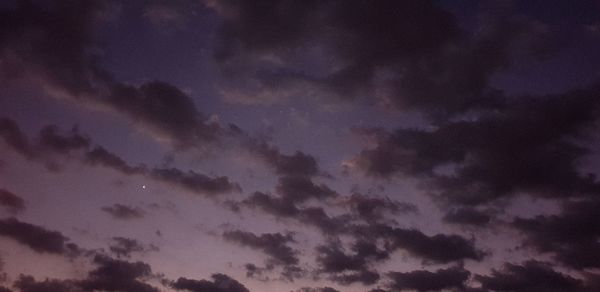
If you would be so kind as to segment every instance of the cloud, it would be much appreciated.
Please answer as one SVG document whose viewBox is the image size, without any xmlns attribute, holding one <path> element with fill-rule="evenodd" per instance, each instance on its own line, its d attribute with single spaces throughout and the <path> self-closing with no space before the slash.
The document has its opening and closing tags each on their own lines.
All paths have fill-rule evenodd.
<svg viewBox="0 0 600 292">
<path fill-rule="evenodd" d="M 304 153 L 300 151 L 296 151 L 293 155 L 282 154 L 278 148 L 270 145 L 266 142 L 259 139 L 250 139 L 247 143 L 246 148 L 252 153 L 253 153 L 263 160 L 266 164 L 274 168 L 278 175 L 287 176 L 313 176 L 319 174 L 320 172 L 316 159 L 310 155 Z"/>
<path fill-rule="evenodd" d="M 222 193 L 241 192 L 241 187 L 236 183 L 231 182 L 227 176 L 210 177 L 193 171 L 184 172 L 175 168 L 156 168 L 151 170 L 149 176 L 154 179 L 168 183 L 196 193 L 211 196 Z"/>
<path fill-rule="evenodd" d="M 371 263 L 384 260 L 389 259 L 389 254 L 384 250 L 379 249 L 376 245 L 371 242 L 361 241 L 357 241 L 351 247 L 353 254 L 348 254 L 340 247 L 340 243 L 331 242 L 326 245 L 317 246 L 317 254 L 316 261 L 319 266 L 319 273 L 323 273 L 329 275 L 329 279 L 343 285 L 347 285 L 358 282 L 368 285 L 376 283 L 380 277 L 378 273 L 371 268 Z"/>
<path fill-rule="evenodd" d="M 62 154 L 66 154 L 71 151 L 90 148 L 91 143 L 90 138 L 79 133 L 78 127 L 74 127 L 72 130 L 65 134 L 60 133 L 60 129 L 54 125 L 49 125 L 41 129 L 39 133 L 39 144 L 43 147 Z"/>
<path fill-rule="evenodd" d="M 600 224 L 597 219 L 597 211 L 600 206 L 600 201 L 596 199 L 591 200 L 587 200 L 568 202 L 563 204 L 561 213 L 556 215 L 542 215 L 531 218 L 517 218 L 513 221 L 512 226 L 521 231 L 526 237 L 524 246 L 533 248 L 540 252 L 553 254 L 556 260 L 574 269 L 596 268 L 600 267 L 600 242 L 597 241 L 600 236 Z"/>
<path fill-rule="evenodd" d="M 33 158 L 33 153 L 25 135 L 14 121 L 6 118 L 0 118 L 0 136 L 4 139 L 5 143 L 17 152 L 27 158 Z"/>
<path fill-rule="evenodd" d="M 158 292 L 158 289 L 141 281 L 143 279 L 150 278 L 152 275 L 151 267 L 147 264 L 142 262 L 129 262 L 113 259 L 105 256 L 97 255 L 94 258 L 94 262 L 97 266 L 94 270 L 90 271 L 87 279 L 80 281 L 79 286 L 88 291 L 104 290 L 109 291 L 129 291 L 152 292 Z"/>
<path fill-rule="evenodd" d="M 61 233 L 57 231 L 51 231 L 39 226 L 23 222 L 20 221 L 14 218 L 9 218 L 0 220 L 0 235 L 3 236 L 8 237 L 24 245 L 39 253 L 47 253 L 71 256 L 76 254 L 79 252 L 79 248 L 73 243 L 68 243 L 69 239 Z"/>
<path fill-rule="evenodd" d="M 11 213 L 14 214 L 21 212 L 24 210 L 26 205 L 24 200 L 20 197 L 9 191 L 5 189 L 0 188 L 0 206 L 2 206 Z"/>
<path fill-rule="evenodd" d="M 299 261 L 297 256 L 298 252 L 291 248 L 288 244 L 296 242 L 294 241 L 293 234 L 267 233 L 257 235 L 253 233 L 237 230 L 223 232 L 223 236 L 226 240 L 261 251 L 268 255 L 270 258 L 268 262 L 270 264 L 297 265 Z"/>
<path fill-rule="evenodd" d="M 466 26 L 443 5 L 435 1 L 379 1 L 375 2 L 330 0 L 326 1 L 293 1 L 271 1 L 258 4 L 241 1 L 206 1 L 223 18 L 214 55 L 221 68 L 224 97 L 234 97 L 244 103 L 273 102 L 274 96 L 286 96 L 296 94 L 303 98 L 318 90 L 321 96 L 335 96 L 344 100 L 372 98 L 375 102 L 402 109 L 411 108 L 420 110 L 430 117 L 439 118 L 476 109 L 489 109 L 503 106 L 504 100 L 501 92 L 490 85 L 493 75 L 509 66 L 518 53 L 531 57 L 549 56 L 562 47 L 547 45 L 552 37 L 539 28 L 544 22 L 523 16 L 510 5 L 491 5 L 487 2 L 473 6 L 477 18 Z M 552 48 L 544 51 L 532 49 L 541 47 Z"/>
<path fill-rule="evenodd" d="M 145 213 L 142 209 L 125 205 L 119 204 L 115 204 L 112 206 L 106 206 L 101 208 L 101 210 L 109 214 L 115 219 L 123 220 L 127 220 L 143 218 Z"/>
<path fill-rule="evenodd" d="M 74 281 L 65 280 L 47 279 L 43 281 L 36 281 L 33 276 L 20 275 L 18 279 L 14 282 L 14 287 L 19 289 L 19 291 L 24 292 L 39 292 L 43 291 L 66 292 L 81 292 L 85 291 L 78 287 Z"/>
<path fill-rule="evenodd" d="M 130 258 L 131 254 L 137 252 L 141 253 L 145 253 L 151 251 L 158 251 L 158 247 L 151 245 L 147 246 L 139 242 L 138 240 L 129 238 L 119 237 L 112 237 L 113 244 L 109 248 L 111 252 L 112 252 L 119 257 L 125 257 Z"/>
<path fill-rule="evenodd" d="M 288 197 L 278 197 L 268 194 L 260 192 L 254 192 L 251 196 L 235 206 L 245 206 L 261 210 L 278 218 L 286 218 L 293 219 L 306 225 L 315 227 L 326 234 L 338 234 L 347 227 L 347 216 L 336 217 L 332 217 L 327 214 L 323 208 L 319 207 L 299 207 Z"/>
<path fill-rule="evenodd" d="M 116 170 L 122 173 L 127 175 L 138 174 L 144 174 L 146 170 L 145 166 L 131 166 L 120 157 L 110 152 L 101 146 L 97 146 L 84 154 L 84 162 L 94 166 L 99 165 Z"/>
<path fill-rule="evenodd" d="M 411 212 L 415 213 L 419 211 L 416 206 L 412 204 L 394 201 L 388 198 L 384 198 L 373 196 L 369 196 L 356 193 L 350 196 L 343 204 L 348 205 L 353 213 L 362 218 L 368 221 L 375 221 L 383 218 L 384 214 L 387 213 L 394 215 Z"/>
<path fill-rule="evenodd" d="M 194 292 L 249 292 L 249 290 L 242 284 L 226 275 L 222 274 L 214 274 L 210 277 L 212 277 L 213 281 L 205 280 L 195 280 L 184 278 L 180 278 L 171 285 L 175 290 L 186 290 Z"/>
<path fill-rule="evenodd" d="M 475 226 L 483 226 L 488 225 L 492 219 L 489 212 L 481 211 L 473 208 L 465 207 L 453 209 L 446 214 L 443 218 L 444 222 L 455 224 L 459 224 Z"/>
<path fill-rule="evenodd" d="M 585 291 L 581 281 L 568 275 L 554 271 L 551 264 L 535 261 L 527 261 L 521 265 L 511 264 L 509 263 L 505 264 L 502 270 L 493 270 L 490 276 L 476 275 L 476 280 L 480 282 L 483 288 L 491 291 L 534 292 L 540 291 L 551 292 L 555 292 Z"/>
<path fill-rule="evenodd" d="M 422 270 L 407 272 L 392 272 L 388 273 L 388 277 L 393 281 L 389 284 L 389 288 L 395 291 L 415 290 L 420 292 L 429 291 L 440 291 L 446 289 L 460 289 L 465 288 L 465 285 L 470 276 L 470 272 L 461 267 L 453 267 L 445 269 L 440 269 L 433 272 Z"/>
<path fill-rule="evenodd" d="M 143 129 L 148 130 L 159 140 L 166 140 L 179 149 L 187 149 L 216 141 L 220 137 L 227 134 L 228 130 L 207 120 L 198 109 L 191 98 L 174 85 L 160 81 L 151 81 L 137 86 L 126 84 L 117 80 L 99 65 L 98 46 L 95 33 L 102 22 L 102 14 L 109 10 L 109 5 L 104 1 L 89 1 L 83 4 L 76 1 L 50 1 L 43 5 L 37 2 L 19 1 L 13 6 L 4 6 L 0 12 L 0 17 L 4 20 L 0 25 L 0 69 L 2 81 L 7 82 L 20 78 L 41 86 L 53 95 L 69 98 L 85 106 L 101 107 L 122 114 Z M 11 142 L 16 147 L 23 149 L 19 142 L 18 137 L 13 135 Z"/>
<path fill-rule="evenodd" d="M 176 168 L 149 168 L 144 165 L 132 166 L 122 158 L 101 146 L 92 146 L 92 142 L 86 135 L 80 134 L 76 127 L 63 135 L 56 126 L 46 126 L 40 132 L 38 143 L 32 147 L 27 146 L 27 149 L 36 149 L 37 152 L 29 151 L 36 160 L 50 165 L 52 170 L 56 170 L 56 159 L 77 159 L 83 163 L 95 166 L 100 166 L 112 169 L 126 175 L 142 175 L 148 178 L 173 185 L 200 195 L 213 196 L 224 193 L 241 192 L 241 187 L 237 183 L 231 182 L 229 178 L 224 176 L 218 176 L 212 177 L 192 171 L 185 172 Z M 9 119 L 3 119 L 11 133 L 17 133 L 24 145 L 30 145 L 26 138 L 21 132 L 17 124 Z M 52 154 L 59 154 L 63 156 L 52 155 Z"/>
<path fill-rule="evenodd" d="M 322 287 L 316 288 L 304 287 L 294 291 L 297 292 L 338 292 L 340 291 L 330 287 Z"/>
<path fill-rule="evenodd" d="M 473 240 L 468 240 L 458 235 L 452 234 L 437 234 L 429 236 L 418 230 L 414 229 L 409 229 L 397 228 L 382 224 L 374 224 L 365 226 L 356 226 L 353 232 L 356 236 L 361 236 L 365 238 L 381 238 L 388 241 L 388 250 L 391 251 L 398 249 L 402 249 L 414 256 L 422 259 L 426 263 L 447 263 L 457 261 L 469 260 L 481 261 L 486 253 L 476 248 Z"/>
<path fill-rule="evenodd" d="M 402 128 L 390 133 L 381 129 L 364 129 L 358 131 L 370 137 L 375 147 L 363 150 L 355 160 L 356 165 L 368 175 L 379 177 L 389 177 L 398 174 L 416 177 L 431 187 L 437 197 L 446 202 L 472 205 L 485 203 L 522 192 L 541 197 L 560 197 L 600 192 L 600 187 L 593 177 L 582 174 L 578 171 L 578 163 L 590 150 L 585 147 L 586 137 L 599 116 L 598 86 L 572 91 L 561 95 L 521 99 L 502 111 L 482 115 L 475 119 L 449 122 L 429 130 Z M 448 170 L 442 171 L 445 166 Z"/>
<path fill-rule="evenodd" d="M 279 178 L 277 187 L 276 188 L 277 193 L 281 195 L 284 200 L 288 200 L 293 203 L 300 203 L 312 198 L 319 200 L 323 200 L 329 198 L 336 197 L 338 194 L 327 186 L 323 184 L 316 185 L 310 178 L 302 176 L 285 176 Z"/>
</svg>

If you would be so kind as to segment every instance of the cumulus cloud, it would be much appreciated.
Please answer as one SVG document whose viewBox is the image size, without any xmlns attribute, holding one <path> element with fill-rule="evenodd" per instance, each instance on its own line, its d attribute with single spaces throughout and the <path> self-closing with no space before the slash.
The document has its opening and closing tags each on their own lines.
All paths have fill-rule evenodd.
<svg viewBox="0 0 600 292">
<path fill-rule="evenodd" d="M 348 254 L 340 247 L 340 243 L 331 242 L 326 245 L 317 246 L 317 254 L 316 261 L 319 266 L 319 273 L 324 273 L 332 280 L 340 284 L 346 285 L 358 282 L 368 285 L 373 284 L 378 281 L 380 277 L 378 273 L 371 268 L 371 263 L 388 259 L 389 255 L 387 251 L 379 249 L 373 242 L 358 241 L 353 244 L 351 248 L 354 253 Z"/>
<path fill-rule="evenodd" d="M 137 207 L 133 207 L 125 205 L 119 204 L 115 204 L 112 206 L 106 206 L 101 208 L 101 210 L 107 213 L 115 219 L 126 220 L 136 219 L 143 218 L 145 213 L 143 210 Z"/>
<path fill-rule="evenodd" d="M 288 244 L 296 242 L 294 241 L 293 234 L 267 233 L 257 235 L 253 233 L 239 230 L 232 230 L 223 233 L 223 238 L 229 241 L 254 249 L 262 251 L 270 257 L 269 262 L 271 264 L 296 265 L 300 262 L 297 256 L 298 252 L 291 248 Z"/>
<path fill-rule="evenodd" d="M 249 290 L 243 285 L 234 279 L 226 275 L 222 274 L 212 274 L 212 281 L 208 280 L 196 280 L 184 278 L 180 278 L 171 285 L 175 290 L 185 290 L 195 292 L 203 292 L 207 291 L 216 292 L 249 292 Z"/>
<path fill-rule="evenodd" d="M 100 146 L 93 146 L 91 140 L 86 135 L 79 133 L 76 127 L 69 132 L 63 133 L 55 126 L 46 126 L 40 132 L 38 142 L 32 146 L 14 121 L 7 119 L 3 119 L 11 133 L 9 138 L 18 133 L 20 147 L 24 144 L 28 152 L 22 152 L 19 147 L 14 149 L 20 153 L 33 157 L 33 152 L 37 161 L 53 166 L 51 169 L 56 169 L 57 160 L 75 159 L 88 165 L 105 167 L 119 172 L 126 175 L 140 175 L 175 186 L 199 195 L 212 196 L 225 193 L 240 192 L 241 188 L 238 183 L 232 182 L 227 176 L 209 176 L 193 171 L 186 172 L 176 168 L 150 168 L 144 165 L 132 165 L 116 154 Z M 38 151 L 29 151 L 32 149 Z"/>
<path fill-rule="evenodd" d="M 5 189 L 0 188 L 0 206 L 2 206 L 11 213 L 14 214 L 21 212 L 24 210 L 26 205 L 24 199 L 23 199 L 15 194 Z"/>
<path fill-rule="evenodd" d="M 453 267 L 445 269 L 440 269 L 434 272 L 424 270 L 420 270 L 408 272 L 392 272 L 388 273 L 388 277 L 393 281 L 388 286 L 394 291 L 398 291 L 415 290 L 420 292 L 429 291 L 441 291 L 447 289 L 460 289 L 465 288 L 466 282 L 470 277 L 470 272 L 461 267 Z"/>
<path fill-rule="evenodd" d="M 152 245 L 148 245 L 143 244 L 136 239 L 121 237 L 113 237 L 112 240 L 113 244 L 110 245 L 109 250 L 113 253 L 118 257 L 125 257 L 129 258 L 132 253 L 146 253 L 150 251 L 158 251 L 158 247 Z"/>
<path fill-rule="evenodd" d="M 531 247 L 540 252 L 553 254 L 555 259 L 567 266 L 577 269 L 594 268 L 600 267 L 600 242 L 597 241 L 600 234 L 600 224 L 595 220 L 600 203 L 596 198 L 592 200 L 587 200 L 564 203 L 561 213 L 556 215 L 542 215 L 531 218 L 517 218 L 513 221 L 512 225 L 526 236 L 525 247 Z"/>
<path fill-rule="evenodd" d="M 69 239 L 59 232 L 48 230 L 43 227 L 20 221 L 14 218 L 9 218 L 0 220 L 0 235 L 10 238 L 26 246 L 39 253 L 46 253 L 70 256 L 79 253 L 79 248 L 74 244 L 69 242 Z"/>
<path fill-rule="evenodd" d="M 564 197 L 598 192 L 600 187 L 593 177 L 580 173 L 578 163 L 589 150 L 585 145 L 587 133 L 598 119 L 598 87 L 593 87 L 556 96 L 525 98 L 514 103 L 510 108 L 474 119 L 449 122 L 432 130 L 400 129 L 390 133 L 380 129 L 366 129 L 359 132 L 372 137 L 375 147 L 361 151 L 355 163 L 369 175 L 384 177 L 400 174 L 421 178 L 435 191 L 437 196 L 444 201 L 463 204 L 481 204 L 522 192 L 543 197 Z M 439 170 L 443 167 L 448 167 L 450 174 Z"/>
<path fill-rule="evenodd" d="M 566 292 L 573 291 L 585 291 L 582 281 L 565 274 L 563 274 L 552 269 L 551 265 L 542 262 L 532 261 L 528 261 L 520 265 L 506 263 L 502 270 L 494 270 L 490 276 L 483 276 L 479 275 L 475 278 L 481 283 L 483 288 L 492 291 L 511 291 L 515 292 L 528 291 L 542 291 L 555 292 L 562 291 Z"/>
<path fill-rule="evenodd" d="M 16 5 L 4 6 L 0 12 L 3 21 L 0 25 L 0 70 L 3 82 L 11 82 L 8 76 L 26 79 L 45 88 L 50 93 L 71 99 L 84 105 L 100 106 L 121 114 L 134 122 L 143 129 L 147 130 L 160 140 L 166 140 L 179 149 L 185 149 L 216 141 L 220 135 L 228 135 L 229 130 L 211 122 L 198 110 L 192 98 L 173 85 L 162 81 L 151 81 L 137 86 L 127 84 L 117 80 L 99 65 L 98 47 L 95 33 L 102 20 L 100 16 L 110 8 L 106 1 L 89 1 L 83 4 L 76 1 L 49 1 L 46 6 L 36 2 L 18 1 Z M 23 149 L 18 137 L 3 130 L 7 135 L 11 135 L 13 146 Z"/>
</svg>

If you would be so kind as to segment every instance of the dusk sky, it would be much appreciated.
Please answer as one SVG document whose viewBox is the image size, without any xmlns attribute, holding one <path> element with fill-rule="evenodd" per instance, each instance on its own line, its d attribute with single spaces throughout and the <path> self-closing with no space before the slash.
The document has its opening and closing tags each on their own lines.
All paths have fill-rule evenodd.
<svg viewBox="0 0 600 292">
<path fill-rule="evenodd" d="M 501 292 L 600 292 L 600 131 L 600 1 L 594 0 L 157 0 L 0 0 L 0 292 L 171 291 L 212 292 L 377 292 L 408 291 Z"/>
</svg>

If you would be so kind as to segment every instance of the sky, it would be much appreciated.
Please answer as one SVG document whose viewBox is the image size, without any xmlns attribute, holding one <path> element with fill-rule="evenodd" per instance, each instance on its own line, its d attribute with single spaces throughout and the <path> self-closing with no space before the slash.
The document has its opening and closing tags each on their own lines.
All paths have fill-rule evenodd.
<svg viewBox="0 0 600 292">
<path fill-rule="evenodd" d="M 501 292 L 600 292 L 600 60 L 600 2 L 593 0 L 438 0 L 84 0 L 6 0 L 0 2 L 0 291 L 43 292 L 123 291 L 128 292 L 184 291 L 199 292 L 381 292 L 404 291 Z"/>
</svg>

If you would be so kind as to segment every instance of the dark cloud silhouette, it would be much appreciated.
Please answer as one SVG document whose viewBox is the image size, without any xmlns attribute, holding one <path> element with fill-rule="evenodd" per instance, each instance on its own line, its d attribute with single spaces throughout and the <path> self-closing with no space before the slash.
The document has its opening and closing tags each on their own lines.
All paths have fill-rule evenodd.
<svg viewBox="0 0 600 292">
<path fill-rule="evenodd" d="M 93 260 L 95 268 L 90 271 L 85 279 L 47 279 L 43 281 L 37 281 L 31 276 L 21 275 L 17 281 L 15 281 L 14 286 L 24 292 L 45 292 L 49 291 L 58 292 L 114 291 L 158 292 L 160 290 L 142 281 L 153 277 L 151 269 L 148 264 L 141 262 L 129 262 L 117 260 L 101 255 L 96 255 Z"/>
<path fill-rule="evenodd" d="M 79 133 L 78 127 L 75 127 L 69 132 L 65 134 L 60 133 L 60 129 L 54 125 L 50 125 L 41 129 L 39 135 L 39 144 L 46 148 L 56 152 L 62 153 L 64 154 L 74 150 L 86 149 L 90 147 L 91 143 L 90 138 Z"/>
<path fill-rule="evenodd" d="M 33 276 L 20 275 L 18 279 L 14 282 L 14 287 L 18 289 L 22 292 L 44 292 L 48 291 L 59 292 L 82 292 L 85 291 L 78 287 L 74 281 L 66 280 L 47 279 L 43 281 L 36 281 Z"/>
<path fill-rule="evenodd" d="M 211 177 L 192 171 L 184 172 L 175 168 L 155 168 L 150 171 L 150 177 L 154 179 L 174 185 L 198 194 L 212 196 L 222 193 L 241 192 L 240 186 L 236 183 L 231 182 L 228 177 L 221 176 L 215 177 Z"/>
<path fill-rule="evenodd" d="M 531 218 L 516 218 L 512 225 L 523 233 L 526 237 L 525 246 L 532 247 L 541 252 L 552 253 L 558 261 L 570 267 L 577 269 L 592 268 L 596 268 L 600 267 L 600 243 L 597 241 L 600 236 L 600 223 L 596 220 L 598 212 L 597 211 L 600 206 L 600 200 L 595 199 L 564 203 L 561 213 L 556 215 L 542 215 Z"/>
<path fill-rule="evenodd" d="M 353 227 L 352 233 L 356 236 L 372 240 L 376 238 L 380 238 L 386 241 L 388 251 L 392 251 L 397 249 L 401 249 L 406 251 L 417 258 L 421 258 L 426 263 L 447 263 L 455 261 L 460 261 L 468 259 L 478 261 L 482 260 L 486 253 L 476 248 L 473 240 L 468 240 L 458 235 L 452 234 L 436 234 L 432 236 L 427 235 L 420 231 L 415 229 L 409 229 L 397 228 L 383 224 L 370 224 L 372 225 L 358 226 Z"/>
<path fill-rule="evenodd" d="M 0 220 L 0 235 L 3 236 L 8 237 L 24 245 L 39 253 L 49 253 L 70 256 L 78 253 L 79 249 L 74 243 L 68 243 L 69 239 L 61 233 L 57 231 L 51 231 L 39 226 L 23 222 L 20 221 L 14 218 L 8 218 L 6 219 Z"/>
<path fill-rule="evenodd" d="M 482 287 L 491 291 L 504 291 L 519 292 L 523 291 L 534 292 L 548 292 L 559 291 L 563 292 L 578 291 L 585 291 L 582 281 L 562 273 L 553 270 L 550 264 L 534 261 L 528 261 L 521 265 L 506 263 L 502 270 L 494 270 L 490 276 L 484 276 L 478 275 L 474 278 L 481 283 Z"/>
<path fill-rule="evenodd" d="M 163 138 L 171 139 L 176 146 L 186 148 L 204 142 L 216 140 L 222 129 L 218 124 L 203 121 L 207 119 L 197 110 L 192 99 L 176 87 L 165 82 L 153 81 L 137 87 L 120 84 L 114 86 L 110 95 L 104 102 L 108 105 L 146 127 L 157 132 Z"/>
<path fill-rule="evenodd" d="M 294 291 L 297 292 L 339 292 L 339 290 L 333 289 L 335 288 L 327 287 L 312 288 L 310 287 L 304 287 Z"/>
<path fill-rule="evenodd" d="M 504 110 L 482 116 L 474 120 L 449 122 L 432 130 L 402 129 L 389 133 L 379 129 L 362 130 L 363 134 L 371 136 L 376 146 L 361 153 L 356 160 L 357 165 L 369 175 L 387 177 L 397 173 L 423 178 L 441 200 L 464 204 L 479 204 L 524 191 L 541 197 L 556 197 L 599 192 L 600 188 L 594 178 L 580 173 L 576 165 L 589 150 L 582 144 L 590 128 L 598 118 L 598 87 L 592 87 L 584 90 L 578 90 L 557 96 L 521 99 Z M 450 166 L 450 174 L 440 173 L 438 168 Z"/>
<path fill-rule="evenodd" d="M 92 147 L 90 139 L 86 135 L 80 134 L 76 128 L 65 134 L 61 133 L 56 126 L 47 126 L 40 131 L 39 143 L 35 145 L 35 149 L 39 150 L 36 157 L 41 162 L 52 165 L 56 165 L 55 159 L 60 157 L 43 156 L 42 152 L 51 152 L 64 155 L 63 159 L 72 158 L 78 159 L 82 162 L 94 166 L 100 166 L 115 170 L 126 175 L 143 175 L 149 178 L 176 186 L 200 195 L 212 196 L 223 193 L 240 192 L 241 188 L 237 183 L 231 182 L 229 178 L 224 176 L 218 176 L 212 177 L 192 171 L 185 172 L 176 168 L 149 168 L 144 165 L 133 166 L 117 155 L 100 146 Z M 3 119 L 10 129 L 11 137 L 17 132 L 20 141 L 26 145 L 26 149 L 31 149 L 27 140 L 13 120 Z M 81 150 L 78 156 L 71 152 Z M 33 153 L 28 150 L 27 153 Z"/>
<path fill-rule="evenodd" d="M 20 129 L 16 123 L 12 120 L 7 118 L 0 118 L 0 136 L 4 139 L 5 143 L 17 152 L 27 158 L 32 158 L 34 154 L 31 149 L 26 136 Z"/>
<path fill-rule="evenodd" d="M 312 198 L 319 200 L 321 200 L 337 196 L 338 194 L 322 183 L 318 185 L 308 178 L 303 176 L 284 176 L 279 179 L 279 182 L 276 188 L 277 193 L 281 195 L 284 200 L 294 203 L 300 203 Z"/>
<path fill-rule="evenodd" d="M 390 272 L 388 275 L 392 281 L 389 286 L 394 291 L 416 290 L 420 292 L 429 291 L 440 291 L 446 289 L 460 289 L 465 288 L 466 282 L 470 276 L 470 272 L 461 267 L 452 267 L 445 269 L 440 269 L 433 272 L 422 270 L 407 272 Z"/>
<path fill-rule="evenodd" d="M 4 207 L 7 210 L 11 213 L 15 214 L 20 212 L 24 210 L 26 205 L 24 200 L 20 197 L 9 191 L 5 189 L 0 188 L 0 206 Z"/>
<path fill-rule="evenodd" d="M 156 288 L 141 281 L 144 279 L 150 278 L 152 275 L 151 267 L 147 264 L 142 262 L 129 262 L 113 259 L 105 256 L 97 255 L 94 258 L 94 262 L 97 266 L 94 270 L 90 271 L 87 278 L 78 283 L 79 286 L 88 291 L 95 291 L 99 290 L 108 291 L 128 291 L 155 292 L 161 291 Z"/>
<path fill-rule="evenodd" d="M 393 215 L 397 215 L 402 213 L 417 212 L 418 210 L 416 206 L 412 204 L 394 201 L 388 198 L 384 198 L 373 196 L 369 196 L 358 194 L 352 194 L 345 203 L 349 206 L 351 210 L 361 218 L 370 221 L 382 219 L 384 214 L 387 212 Z"/>
<path fill-rule="evenodd" d="M 489 224 L 491 219 L 491 215 L 486 212 L 482 211 L 473 208 L 465 207 L 450 210 L 444 217 L 443 220 L 446 222 L 454 224 L 459 224 L 475 226 L 484 226 Z"/>
<path fill-rule="evenodd" d="M 119 204 L 115 204 L 112 206 L 106 206 L 101 208 L 101 210 L 109 214 L 116 219 L 125 220 L 138 219 L 144 217 L 145 212 L 140 208 Z"/>
<path fill-rule="evenodd" d="M 94 166 L 101 165 L 105 167 L 113 169 L 127 175 L 138 174 L 142 174 L 146 172 L 146 168 L 143 166 L 131 166 L 121 158 L 113 153 L 109 152 L 104 147 L 98 146 L 85 153 L 84 162 Z"/>
<path fill-rule="evenodd" d="M 347 254 L 340 246 L 339 242 L 336 243 L 332 242 L 327 245 L 317 246 L 317 256 L 316 261 L 319 266 L 319 272 L 328 275 L 331 280 L 341 284 L 346 285 L 358 282 L 368 285 L 373 284 L 378 281 L 380 277 L 378 273 L 371 268 L 371 263 L 384 260 L 389 259 L 389 254 L 384 250 L 379 249 L 376 245 L 371 242 L 361 241 L 356 241 L 351 248 L 354 254 Z"/>
<path fill-rule="evenodd" d="M 278 148 L 269 144 L 261 139 L 250 139 L 247 143 L 246 148 L 252 153 L 256 155 L 268 165 L 274 168 L 277 174 L 285 176 L 313 176 L 319 174 L 320 172 L 316 159 L 310 155 L 304 153 L 300 151 L 296 151 L 293 155 L 282 154 Z"/>
<path fill-rule="evenodd" d="M 295 242 L 293 234 L 271 233 L 266 233 L 258 235 L 240 230 L 224 231 L 223 236 L 226 240 L 237 243 L 243 246 L 262 251 L 270 257 L 269 264 L 297 265 L 299 261 L 297 257 L 298 252 L 288 245 Z"/>
<path fill-rule="evenodd" d="M 138 86 L 128 85 L 116 80 L 99 65 L 98 47 L 95 36 L 98 24 L 102 22 L 101 15 L 106 12 L 110 5 L 105 1 L 90 1 L 86 3 L 80 3 L 76 1 L 49 1 L 45 4 L 23 0 L 17 1 L 16 5 L 3 6 L 0 16 L 3 20 L 0 24 L 0 53 L 2 80 L 7 83 L 11 77 L 29 79 L 56 95 L 69 97 L 82 104 L 100 106 L 122 114 L 142 127 L 151 131 L 160 139 L 170 141 L 174 146 L 183 149 L 214 141 L 221 135 L 227 135 L 227 130 L 214 123 L 208 121 L 196 107 L 192 99 L 175 86 L 162 81 L 151 81 Z M 20 142 L 13 139 L 12 143 Z"/>
<path fill-rule="evenodd" d="M 226 275 L 222 274 L 214 274 L 210 277 L 212 277 L 213 281 L 205 280 L 195 280 L 184 278 L 180 278 L 176 281 L 171 284 L 172 288 L 179 290 L 186 290 L 194 292 L 249 292 L 249 290 L 242 284 Z"/>
<path fill-rule="evenodd" d="M 377 102 L 402 108 L 418 108 L 433 117 L 441 117 L 475 108 L 493 108 L 503 106 L 502 94 L 490 85 L 490 79 L 494 74 L 510 65 L 516 51 L 529 57 L 547 56 L 557 51 L 559 47 L 542 52 L 532 48 L 549 47 L 546 31 L 539 29 L 540 21 L 522 16 L 509 5 L 491 5 L 487 2 L 473 6 L 479 18 L 468 26 L 461 26 L 454 15 L 436 1 L 378 1 L 373 3 L 366 1 L 270 1 L 258 4 L 241 1 L 227 1 L 211 2 L 211 6 L 224 18 L 220 30 L 220 42 L 215 51 L 215 58 L 220 63 L 225 87 L 237 96 L 242 96 L 244 102 L 271 101 L 274 95 L 283 95 L 297 88 L 304 92 L 317 88 L 327 93 L 332 93 L 344 100 L 366 96 L 375 98 Z M 262 56 L 275 56 L 287 62 L 255 61 Z M 320 48 L 317 53 L 309 48 Z"/>
<path fill-rule="evenodd" d="M 347 228 L 348 216 L 333 217 L 328 215 L 324 209 L 320 207 L 302 207 L 298 206 L 288 197 L 279 197 L 260 192 L 256 192 L 246 199 L 240 204 L 235 204 L 235 206 L 246 206 L 261 210 L 278 218 L 286 218 L 295 220 L 303 224 L 315 227 L 324 233 L 329 234 L 338 234 Z"/>
<path fill-rule="evenodd" d="M 158 248 L 156 246 L 152 245 L 147 246 L 139 242 L 138 240 L 129 238 L 121 237 L 112 237 L 113 244 L 110 245 L 109 250 L 119 257 L 125 257 L 129 258 L 132 253 L 145 253 L 151 251 L 158 251 Z"/>
</svg>

